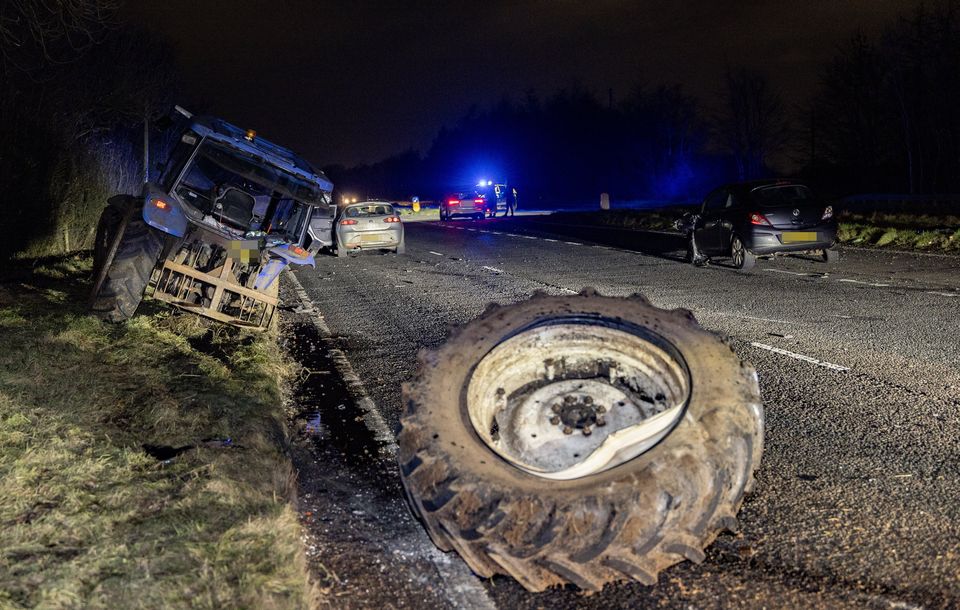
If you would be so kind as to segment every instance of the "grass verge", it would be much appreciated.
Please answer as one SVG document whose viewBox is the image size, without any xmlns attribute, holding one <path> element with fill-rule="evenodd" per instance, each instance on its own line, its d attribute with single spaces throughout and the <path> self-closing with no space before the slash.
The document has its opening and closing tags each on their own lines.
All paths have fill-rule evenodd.
<svg viewBox="0 0 960 610">
<path fill-rule="evenodd" d="M 284 451 L 286 436 L 280 386 L 287 365 L 272 335 L 252 336 L 159 307 L 123 325 L 108 325 L 86 315 L 84 308 L 90 265 L 88 258 L 68 257 L 25 270 L 14 268 L 0 287 L 0 607 L 113 608 L 304 608 L 308 594 L 298 520 L 288 501 L 294 489 L 292 469 Z"/>
<path fill-rule="evenodd" d="M 960 216 L 942 216 L 894 214 L 856 214 L 842 213 L 838 218 L 838 241 L 845 245 L 937 252 L 960 253 Z M 556 213 L 552 216 L 564 222 L 640 230 L 670 230 L 674 228 L 674 221 L 682 215 L 682 211 L 612 210 L 580 213 Z"/>
</svg>

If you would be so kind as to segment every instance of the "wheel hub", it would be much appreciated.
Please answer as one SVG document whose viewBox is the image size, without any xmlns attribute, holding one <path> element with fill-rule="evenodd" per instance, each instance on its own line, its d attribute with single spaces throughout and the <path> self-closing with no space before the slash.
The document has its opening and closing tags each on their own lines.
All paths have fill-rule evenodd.
<svg viewBox="0 0 960 610">
<path fill-rule="evenodd" d="M 691 388 L 685 367 L 668 352 L 637 335 L 601 324 L 557 324 L 522 332 L 496 346 L 474 369 L 465 398 L 470 418 L 478 434 L 492 450 L 517 467 L 545 478 L 571 479 L 604 470 L 637 456 L 657 443 L 679 419 Z"/>
<path fill-rule="evenodd" d="M 595 404 L 592 395 L 568 395 L 560 402 L 555 403 L 550 407 L 553 414 L 550 418 L 550 424 L 561 426 L 564 434 L 571 434 L 576 430 L 580 430 L 584 436 L 592 435 L 592 428 L 596 426 L 601 427 L 607 425 L 603 414 L 608 410 L 603 405 Z"/>
</svg>

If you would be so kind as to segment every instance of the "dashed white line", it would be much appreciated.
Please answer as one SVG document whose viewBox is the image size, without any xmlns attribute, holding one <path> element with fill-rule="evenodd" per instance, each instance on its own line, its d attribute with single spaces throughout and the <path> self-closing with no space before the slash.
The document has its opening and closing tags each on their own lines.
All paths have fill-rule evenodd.
<svg viewBox="0 0 960 610">
<path fill-rule="evenodd" d="M 823 275 L 818 273 L 811 273 L 795 272 L 786 270 L 776 269 L 765 269 L 765 271 L 785 274 L 789 274 L 798 276 L 811 277 L 823 277 Z"/>
<path fill-rule="evenodd" d="M 524 235 L 520 235 L 518 236 L 527 239 L 538 239 L 538 238 L 534 236 Z"/>
<path fill-rule="evenodd" d="M 947 292 L 929 291 L 925 293 L 928 294 L 947 297 L 956 297 L 960 296 L 960 292 Z"/>
<path fill-rule="evenodd" d="M 570 241 L 566 241 L 563 243 L 571 245 L 581 246 L 584 244 L 577 242 Z"/>
<path fill-rule="evenodd" d="M 815 358 L 765 344 L 756 342 L 751 342 L 752 346 L 803 361 L 826 368 L 842 372 L 849 371 L 849 367 L 846 367 L 828 362 L 819 360 Z"/>
<path fill-rule="evenodd" d="M 774 323 L 778 324 L 797 325 L 801 325 L 804 323 L 791 321 L 751 316 L 721 312 L 713 312 L 705 311 L 702 313 L 717 315 L 727 317 L 731 317 Z"/>
<path fill-rule="evenodd" d="M 871 286 L 876 287 L 886 287 L 890 286 L 889 284 L 868 282 L 853 279 L 845 278 L 838 278 L 837 281 L 841 282 L 852 283 Z"/>
<path fill-rule="evenodd" d="M 432 251 L 427 251 L 431 254 L 438 256 L 444 256 L 443 254 L 438 252 Z"/>
<path fill-rule="evenodd" d="M 503 270 L 496 268 L 488 266 L 484 266 L 481 268 L 489 270 L 496 273 L 503 273 Z"/>
<path fill-rule="evenodd" d="M 544 241 L 556 243 L 558 242 L 558 240 L 549 238 L 542 238 Z"/>
</svg>

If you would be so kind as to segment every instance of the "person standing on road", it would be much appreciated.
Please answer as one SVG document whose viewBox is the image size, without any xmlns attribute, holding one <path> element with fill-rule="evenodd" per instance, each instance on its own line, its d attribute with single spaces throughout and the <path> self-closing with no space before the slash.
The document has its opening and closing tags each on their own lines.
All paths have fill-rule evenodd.
<svg viewBox="0 0 960 610">
<path fill-rule="evenodd" d="M 509 185 L 505 185 L 506 192 L 505 194 L 507 210 L 506 214 L 509 216 L 514 216 L 516 205 L 517 197 L 517 193 L 515 188 Z"/>
<path fill-rule="evenodd" d="M 486 211 L 487 215 L 495 218 L 497 209 L 497 199 L 496 186 L 491 183 L 486 186 L 483 193 L 485 201 Z"/>
</svg>

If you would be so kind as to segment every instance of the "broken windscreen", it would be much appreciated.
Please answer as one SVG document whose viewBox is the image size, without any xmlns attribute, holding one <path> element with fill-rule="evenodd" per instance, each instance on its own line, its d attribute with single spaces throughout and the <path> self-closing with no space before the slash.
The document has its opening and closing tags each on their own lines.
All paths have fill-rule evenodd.
<svg viewBox="0 0 960 610">
<path fill-rule="evenodd" d="M 254 197 L 276 193 L 307 204 L 318 204 L 323 202 L 323 193 L 317 185 L 274 166 L 254 156 L 230 148 L 207 139 L 201 145 L 196 155 L 181 180 L 176 190 L 185 200 L 204 211 L 209 212 L 220 191 L 228 187 L 238 188 Z"/>
</svg>

